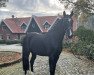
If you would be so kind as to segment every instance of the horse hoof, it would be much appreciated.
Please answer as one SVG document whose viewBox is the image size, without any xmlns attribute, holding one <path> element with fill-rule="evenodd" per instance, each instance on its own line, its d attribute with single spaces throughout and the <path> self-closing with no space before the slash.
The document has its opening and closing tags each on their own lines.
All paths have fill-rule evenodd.
<svg viewBox="0 0 94 75">
<path fill-rule="evenodd" d="M 32 74 L 33 75 L 34 75 L 33 71 Z"/>
<path fill-rule="evenodd" d="M 34 75 L 34 73 L 30 71 L 27 71 L 27 75 Z"/>
</svg>

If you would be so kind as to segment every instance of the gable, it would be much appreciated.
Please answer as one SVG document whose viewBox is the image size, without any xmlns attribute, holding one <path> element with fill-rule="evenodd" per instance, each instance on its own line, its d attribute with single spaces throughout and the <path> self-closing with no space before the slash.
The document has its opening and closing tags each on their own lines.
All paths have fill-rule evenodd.
<svg viewBox="0 0 94 75">
<path fill-rule="evenodd" d="M 41 32 L 40 28 L 39 28 L 37 23 L 36 22 L 34 18 L 33 17 L 27 29 L 27 33 L 32 32 Z"/>
<path fill-rule="evenodd" d="M 49 28 L 51 25 L 47 22 L 46 21 L 43 25 L 44 30 L 45 29 L 49 29 Z"/>
<path fill-rule="evenodd" d="M 44 29 L 44 25 L 47 21 L 48 25 L 52 25 L 51 26 L 54 24 L 58 17 L 56 16 L 38 16 L 40 17 L 35 16 L 34 18 L 37 23 L 39 27 L 42 32 L 47 32 L 49 30 L 45 28 Z"/>
<path fill-rule="evenodd" d="M 11 31 L 13 33 L 25 33 L 25 29 L 21 29 L 21 26 L 24 22 L 27 26 L 29 21 L 30 21 L 30 17 L 25 17 L 27 18 L 9 18 L 4 20 L 4 22 Z"/>
<path fill-rule="evenodd" d="M 46 21 L 43 25 L 45 26 L 46 25 L 50 26 L 51 25 L 47 22 Z"/>
<path fill-rule="evenodd" d="M 8 33 L 12 33 L 10 29 L 4 22 L 3 20 L 1 23 L 1 24 L 0 28 L 2 32 Z"/>
<path fill-rule="evenodd" d="M 24 30 L 25 30 L 27 26 L 24 22 L 21 26 L 21 29 Z"/>
</svg>

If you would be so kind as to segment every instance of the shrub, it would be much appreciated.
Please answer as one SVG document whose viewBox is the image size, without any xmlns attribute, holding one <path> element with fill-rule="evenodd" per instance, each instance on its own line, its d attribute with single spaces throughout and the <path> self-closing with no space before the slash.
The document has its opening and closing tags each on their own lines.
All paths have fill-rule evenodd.
<svg viewBox="0 0 94 75">
<path fill-rule="evenodd" d="M 85 55 L 87 58 L 92 60 L 93 59 L 94 61 L 94 44 L 91 44 L 86 46 L 84 51 Z"/>
<path fill-rule="evenodd" d="M 71 50 L 76 54 L 81 55 L 85 54 L 83 52 L 86 45 L 86 43 L 81 41 L 76 42 L 78 43 L 73 43 L 71 46 Z"/>
<path fill-rule="evenodd" d="M 80 26 L 74 34 L 77 36 L 78 36 L 79 40 L 80 40 L 87 43 L 88 44 L 89 44 L 93 43 L 94 45 L 94 31 L 87 29 L 86 29 L 82 26 Z"/>
<path fill-rule="evenodd" d="M 86 29 L 82 26 L 81 27 L 80 26 L 74 34 L 77 36 L 78 36 L 79 39 L 77 43 L 72 43 L 71 46 L 71 50 L 76 54 L 84 55 L 85 56 L 89 59 L 93 59 L 94 61 L 94 31 Z"/>
<path fill-rule="evenodd" d="M 22 42 L 19 40 L 8 40 L 7 39 L 6 44 L 17 44 Z"/>
<path fill-rule="evenodd" d="M 0 44 L 16 44 L 21 43 L 21 40 L 0 40 Z"/>
<path fill-rule="evenodd" d="M 63 44 L 63 48 L 70 48 L 72 43 L 67 43 L 67 42 Z"/>
<path fill-rule="evenodd" d="M 0 44 L 5 44 L 5 40 L 0 40 Z"/>
</svg>

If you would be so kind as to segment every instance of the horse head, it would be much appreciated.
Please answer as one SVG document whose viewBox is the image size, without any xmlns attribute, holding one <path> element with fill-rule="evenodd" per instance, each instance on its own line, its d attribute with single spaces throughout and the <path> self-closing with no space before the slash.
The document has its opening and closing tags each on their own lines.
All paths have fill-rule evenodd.
<svg viewBox="0 0 94 75">
<path fill-rule="evenodd" d="M 64 10 L 63 15 L 63 19 L 62 17 L 64 26 L 65 29 L 65 32 L 68 38 L 72 38 L 73 34 L 73 20 L 72 18 L 73 14 L 73 10 L 70 15 L 67 15 Z"/>
</svg>

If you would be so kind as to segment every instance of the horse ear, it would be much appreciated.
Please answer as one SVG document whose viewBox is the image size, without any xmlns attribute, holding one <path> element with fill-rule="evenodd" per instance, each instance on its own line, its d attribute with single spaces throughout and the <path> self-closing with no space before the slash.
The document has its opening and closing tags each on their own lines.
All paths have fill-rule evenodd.
<svg viewBox="0 0 94 75">
<path fill-rule="evenodd" d="M 66 12 L 64 10 L 63 15 L 64 16 L 66 16 Z"/>
<path fill-rule="evenodd" d="M 72 17 L 74 13 L 73 14 L 73 10 L 70 15 Z"/>
</svg>

